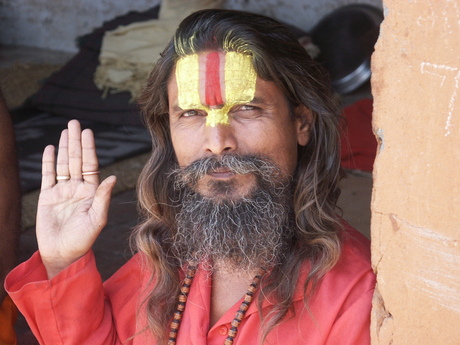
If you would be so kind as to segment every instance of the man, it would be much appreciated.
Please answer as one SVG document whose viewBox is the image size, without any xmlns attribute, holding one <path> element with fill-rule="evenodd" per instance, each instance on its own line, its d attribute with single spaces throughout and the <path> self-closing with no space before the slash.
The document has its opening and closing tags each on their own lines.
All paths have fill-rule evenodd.
<svg viewBox="0 0 460 345">
<path fill-rule="evenodd" d="M 108 205 L 115 178 L 111 176 L 99 184 L 97 160 L 91 130 L 81 131 L 78 121 L 71 121 L 61 137 L 56 164 L 53 147 L 46 147 L 43 158 L 43 179 L 37 218 L 39 252 L 9 275 L 6 285 L 39 340 L 47 344 L 368 344 L 370 306 L 375 279 L 370 267 L 368 242 L 338 217 L 334 207 L 339 194 L 338 111 L 323 74 L 287 29 L 269 18 L 252 14 L 220 10 L 205 10 L 191 15 L 184 20 L 157 63 L 140 100 L 146 123 L 152 135 L 152 155 L 139 180 L 139 198 L 145 219 L 132 236 L 138 254 L 102 285 L 90 248 L 106 221 Z"/>
<path fill-rule="evenodd" d="M 20 195 L 19 176 L 15 145 L 13 124 L 1 91 L 0 89 L 0 189 L 0 282 L 3 282 L 7 274 L 17 263 L 17 250 L 20 231 L 21 199 Z M 0 345 L 11 345 L 16 344 L 16 336 L 13 328 L 17 315 L 17 310 L 1 284 L 0 289 Z"/>
</svg>

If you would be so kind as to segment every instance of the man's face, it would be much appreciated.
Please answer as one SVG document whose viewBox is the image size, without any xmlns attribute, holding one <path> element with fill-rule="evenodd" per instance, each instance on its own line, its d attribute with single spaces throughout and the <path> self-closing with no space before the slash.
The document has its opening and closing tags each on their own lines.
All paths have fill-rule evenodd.
<svg viewBox="0 0 460 345">
<path fill-rule="evenodd" d="M 292 115 L 285 97 L 275 84 L 264 80 L 256 75 L 249 58 L 245 55 L 237 53 L 208 52 L 197 55 L 192 55 L 178 61 L 175 72 L 169 79 L 168 90 L 170 125 L 172 142 L 180 168 L 188 166 L 196 160 L 209 157 L 219 158 L 227 154 L 232 154 L 268 157 L 280 170 L 285 177 L 294 174 L 297 162 L 297 144 L 306 145 L 309 138 L 309 129 L 311 121 L 311 113 L 304 107 L 297 107 Z M 248 195 L 254 189 L 256 182 L 253 173 L 237 174 L 224 167 L 207 172 L 203 178 L 197 182 L 196 191 L 205 197 L 214 198 L 216 191 L 211 186 L 217 183 L 230 183 L 234 187 L 224 195 L 227 199 L 236 200 Z"/>
</svg>

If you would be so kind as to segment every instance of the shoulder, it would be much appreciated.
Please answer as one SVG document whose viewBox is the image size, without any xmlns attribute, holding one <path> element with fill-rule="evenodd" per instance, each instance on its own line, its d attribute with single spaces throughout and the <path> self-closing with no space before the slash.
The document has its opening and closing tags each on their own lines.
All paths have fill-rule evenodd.
<svg viewBox="0 0 460 345">
<path fill-rule="evenodd" d="M 374 275 L 372 269 L 371 262 L 370 241 L 362 234 L 347 223 L 343 221 L 342 225 L 339 232 L 339 236 L 341 245 L 340 250 L 340 255 L 338 261 L 333 268 L 326 273 L 320 281 L 337 281 L 353 283 L 358 276 L 367 275 L 372 278 Z M 311 262 L 307 259 L 303 264 L 300 282 L 305 280 L 311 269 Z"/>
<path fill-rule="evenodd" d="M 327 297 L 337 302 L 342 312 L 355 303 L 360 303 L 366 308 L 370 309 L 371 299 L 375 286 L 376 279 L 371 264 L 370 241 L 363 235 L 346 223 L 345 222 L 341 234 L 342 246 L 340 258 L 336 265 L 324 276 L 320 283 L 318 291 L 319 294 L 326 293 Z"/>
<path fill-rule="evenodd" d="M 347 272 L 350 270 L 362 270 L 366 271 L 371 270 L 371 260 L 370 241 L 358 231 L 345 222 L 343 222 L 343 226 L 340 233 L 341 243 L 341 255 L 339 261 L 335 267 L 336 270 L 344 270 Z"/>
<path fill-rule="evenodd" d="M 370 241 L 363 235 L 344 221 L 339 234 L 341 242 L 341 251 L 339 259 L 335 266 L 321 279 L 321 285 L 328 284 L 338 284 L 351 287 L 358 286 L 364 289 L 373 289 L 375 282 L 375 276 L 372 269 L 371 262 Z"/>
<path fill-rule="evenodd" d="M 314 296 L 329 301 L 334 301 L 339 304 L 346 303 L 351 303 L 355 300 L 366 294 L 372 293 L 375 286 L 375 275 L 371 267 L 370 241 L 363 235 L 353 228 L 348 224 L 344 222 L 340 231 L 341 247 L 341 251 L 339 259 L 335 266 L 324 275 L 319 281 L 315 291 Z M 304 264 L 299 282 L 302 287 L 308 274 L 311 270 L 311 263 L 307 260 Z"/>
<path fill-rule="evenodd" d="M 319 281 L 315 289 L 314 295 L 329 301 L 352 300 L 362 295 L 373 291 L 375 286 L 375 275 L 372 269 L 371 263 L 370 242 L 367 238 L 345 222 L 343 222 L 339 235 L 341 242 L 341 250 L 339 259 L 335 266 L 326 273 Z M 299 277 L 296 295 L 299 299 L 303 298 L 303 286 L 312 268 L 310 260 L 306 260 L 303 264 Z"/>
</svg>

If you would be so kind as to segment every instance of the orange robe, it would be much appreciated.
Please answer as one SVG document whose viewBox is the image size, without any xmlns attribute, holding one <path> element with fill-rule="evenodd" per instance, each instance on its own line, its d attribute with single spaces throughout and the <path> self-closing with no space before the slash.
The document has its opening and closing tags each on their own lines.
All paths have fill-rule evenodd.
<svg viewBox="0 0 460 345">
<path fill-rule="evenodd" d="M 146 324 L 144 315 L 139 306 L 148 283 L 150 273 L 142 264 L 141 256 L 137 254 L 108 280 L 103 284 L 96 268 L 94 255 L 90 252 L 51 280 L 47 280 L 47 276 L 39 254 L 35 253 L 33 257 L 13 270 L 7 277 L 5 286 L 41 344 L 90 345 L 128 344 L 133 345 L 156 344 L 151 334 L 142 330 Z M 370 312 L 375 280 L 370 263 L 369 241 L 348 225 L 343 238 L 342 256 L 337 265 L 325 275 L 309 305 L 309 311 L 304 308 L 302 283 L 298 284 L 294 298 L 295 317 L 286 320 L 269 333 L 266 344 L 279 345 L 289 344 L 328 345 L 370 345 Z M 216 324 L 210 327 L 211 283 L 206 273 L 198 270 L 191 287 L 177 340 L 177 345 L 223 345 L 227 331 L 242 301 L 237 302 Z M 240 325 L 234 345 L 259 345 L 260 321 L 256 303 L 252 303 Z M 305 263 L 302 269 L 300 282 L 304 281 L 309 269 L 309 263 Z"/>
</svg>

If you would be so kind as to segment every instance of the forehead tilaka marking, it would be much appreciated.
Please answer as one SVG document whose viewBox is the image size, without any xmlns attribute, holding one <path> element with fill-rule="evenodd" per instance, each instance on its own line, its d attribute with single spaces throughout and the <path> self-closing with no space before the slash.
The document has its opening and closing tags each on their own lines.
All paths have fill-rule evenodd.
<svg viewBox="0 0 460 345">
<path fill-rule="evenodd" d="M 207 112 L 206 124 L 213 127 L 219 124 L 229 124 L 228 113 L 235 105 L 250 102 L 254 98 L 257 75 L 254 69 L 251 56 L 234 52 L 218 52 L 214 51 L 209 53 L 188 55 L 179 59 L 176 65 L 176 77 L 178 89 L 178 106 L 183 109 L 200 109 Z"/>
</svg>

